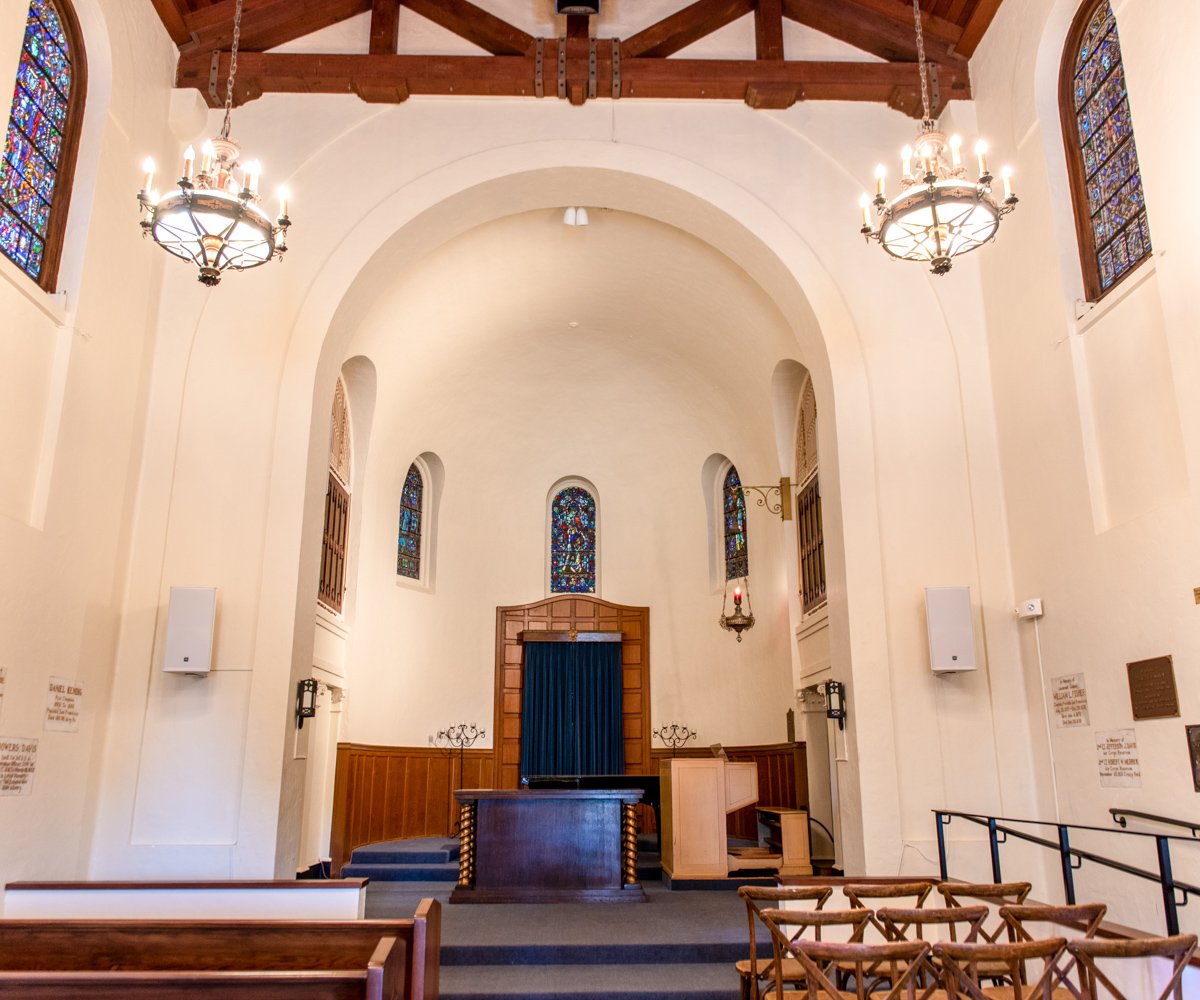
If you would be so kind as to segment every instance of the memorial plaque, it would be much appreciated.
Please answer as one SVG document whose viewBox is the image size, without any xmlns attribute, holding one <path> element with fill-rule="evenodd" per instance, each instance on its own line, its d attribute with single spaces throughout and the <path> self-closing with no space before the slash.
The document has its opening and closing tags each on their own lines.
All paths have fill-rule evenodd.
<svg viewBox="0 0 1200 1000">
<path fill-rule="evenodd" d="M 1200 793 L 1200 725 L 1188 725 L 1186 729 L 1186 733 L 1195 791 Z"/>
<path fill-rule="evenodd" d="M 1099 778 L 1100 787 L 1127 787 L 1138 788 L 1142 787 L 1140 764 L 1135 729 L 1122 729 L 1096 733 L 1096 738 Z"/>
<path fill-rule="evenodd" d="M 1180 712 L 1171 656 L 1163 656 L 1127 664 L 1132 713 L 1135 720 L 1179 717 Z"/>
</svg>

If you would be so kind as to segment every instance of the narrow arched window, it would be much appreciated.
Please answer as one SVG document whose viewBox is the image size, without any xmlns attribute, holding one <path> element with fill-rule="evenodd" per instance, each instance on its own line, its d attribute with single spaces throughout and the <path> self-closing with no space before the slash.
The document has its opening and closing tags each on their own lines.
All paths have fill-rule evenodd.
<svg viewBox="0 0 1200 1000">
<path fill-rule="evenodd" d="M 54 290 L 66 222 L 86 85 L 86 64 L 75 15 L 66 0 L 32 0 L 29 6 L 0 173 L 0 250 L 45 290 Z"/>
<path fill-rule="evenodd" d="M 1090 0 L 1080 9 L 1069 34 L 1061 71 L 1061 110 L 1084 282 L 1089 301 L 1100 298 L 1150 256 L 1152 249 L 1116 22 L 1108 0 Z"/>
<path fill-rule="evenodd" d="M 725 575 L 726 580 L 748 577 L 747 520 L 745 501 L 736 467 L 730 465 L 723 482 L 723 504 Z"/>
<path fill-rule="evenodd" d="M 551 504 L 550 521 L 550 592 L 555 593 L 595 593 L 596 586 L 596 500 L 588 490 L 580 486 L 568 486 L 555 493 Z"/>
<path fill-rule="evenodd" d="M 817 446 L 817 417 L 815 396 L 811 379 L 806 379 L 798 411 L 796 434 L 796 481 L 799 485 L 796 495 L 795 516 L 801 605 L 803 613 L 807 614 L 821 606 L 826 600 L 826 587 L 823 527 Z"/>
<path fill-rule="evenodd" d="M 414 462 L 408 470 L 402 490 L 401 499 L 398 538 L 397 574 L 415 580 L 420 580 L 423 521 L 423 508 L 425 487 L 423 476 Z"/>
<path fill-rule="evenodd" d="M 329 465 L 322 537 L 322 555 L 319 578 L 318 598 L 320 603 L 335 613 L 342 613 L 347 581 L 347 560 L 350 512 L 350 493 L 352 450 L 350 417 L 344 383 L 340 377 L 336 384 L 330 423 Z"/>
</svg>

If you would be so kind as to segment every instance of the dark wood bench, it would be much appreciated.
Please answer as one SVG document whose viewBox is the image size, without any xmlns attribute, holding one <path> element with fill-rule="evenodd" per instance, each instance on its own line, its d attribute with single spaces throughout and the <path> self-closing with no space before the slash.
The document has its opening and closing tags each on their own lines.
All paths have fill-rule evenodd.
<svg viewBox="0 0 1200 1000">
<path fill-rule="evenodd" d="M 440 903 L 423 899 L 412 920 L 287 921 L 283 920 L 0 920 L 0 997 L 61 998 L 73 996 L 109 1000 L 221 996 L 222 1000 L 350 1000 L 437 1000 L 440 938 Z"/>
</svg>

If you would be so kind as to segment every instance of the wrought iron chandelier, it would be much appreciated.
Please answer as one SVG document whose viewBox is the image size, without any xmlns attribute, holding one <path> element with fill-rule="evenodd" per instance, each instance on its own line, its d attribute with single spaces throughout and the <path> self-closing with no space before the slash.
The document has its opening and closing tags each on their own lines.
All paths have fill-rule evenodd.
<svg viewBox="0 0 1200 1000">
<path fill-rule="evenodd" d="M 913 6 L 923 114 L 922 128 L 912 147 L 906 146 L 902 152 L 901 192 L 889 201 L 885 189 L 886 170 L 881 164 L 876 171 L 876 193 L 873 200 L 865 193 L 861 200 L 863 223 L 860 231 L 867 240 L 877 240 L 886 252 L 900 259 L 930 262 L 932 274 L 948 273 L 954 257 L 970 252 L 995 237 L 1001 218 L 1015 208 L 1018 200 L 1012 191 L 1011 170 L 1002 170 L 1003 200 L 998 200 L 992 190 L 993 177 L 988 168 L 986 144 L 981 140 L 975 147 L 978 165 L 978 179 L 971 180 L 962 159 L 960 136 L 954 135 L 947 138 L 931 115 L 928 80 L 919 0 L 913 0 Z M 871 207 L 873 203 L 879 224 L 872 224 Z"/>
<path fill-rule="evenodd" d="M 210 287 L 218 284 L 224 271 L 250 269 L 282 256 L 286 250 L 286 235 L 289 225 L 287 191 L 279 191 L 279 213 L 274 223 L 259 206 L 260 165 L 255 161 L 240 165 L 240 146 L 230 135 L 231 116 L 243 1 L 237 0 L 234 16 L 230 69 L 227 83 L 223 124 L 219 134 L 203 144 L 200 171 L 195 171 L 195 150 L 189 145 L 184 154 L 183 171 L 176 187 L 160 195 L 153 187 L 155 167 L 151 159 L 144 161 L 145 181 L 137 199 L 145 216 L 141 222 L 142 230 L 167 252 L 198 265 L 200 282 Z"/>
</svg>

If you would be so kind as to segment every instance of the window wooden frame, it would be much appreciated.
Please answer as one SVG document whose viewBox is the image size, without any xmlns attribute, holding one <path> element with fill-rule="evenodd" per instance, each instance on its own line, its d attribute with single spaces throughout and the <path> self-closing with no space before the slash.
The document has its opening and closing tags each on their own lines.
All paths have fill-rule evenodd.
<svg viewBox="0 0 1200 1000">
<path fill-rule="evenodd" d="M 1092 224 L 1087 191 L 1086 173 L 1074 106 L 1074 86 L 1075 66 L 1086 29 L 1098 8 L 1109 0 L 1085 0 L 1078 10 L 1068 32 L 1060 65 L 1059 86 L 1059 108 L 1071 194 L 1071 201 L 1086 301 L 1097 302 L 1111 294 L 1153 256 L 1153 249 L 1132 265 L 1106 289 L 1101 287 L 1099 260 Z M 1136 143 L 1136 135 L 1131 125 L 1130 141 Z"/>
<path fill-rule="evenodd" d="M 819 475 L 815 474 L 797 491 L 796 506 L 796 516 L 798 557 L 800 572 L 802 612 L 808 614 L 824 603 L 827 597 L 823 529 Z"/>
<path fill-rule="evenodd" d="M 318 597 L 320 603 L 335 613 L 341 614 L 345 589 L 350 494 L 331 469 L 329 475 L 325 508 Z"/>
<path fill-rule="evenodd" d="M 14 266 L 46 292 L 53 293 L 57 290 L 58 275 L 64 245 L 87 93 L 87 63 L 82 31 L 70 0 L 48 0 L 57 12 L 69 45 L 72 70 L 72 83 L 68 99 L 68 109 L 56 171 L 55 189 L 51 198 L 50 213 L 44 244 L 41 271 L 36 279 L 14 262 Z M 22 53 L 24 49 L 24 33 L 30 7 L 26 4 L 26 20 L 22 28 Z"/>
</svg>

